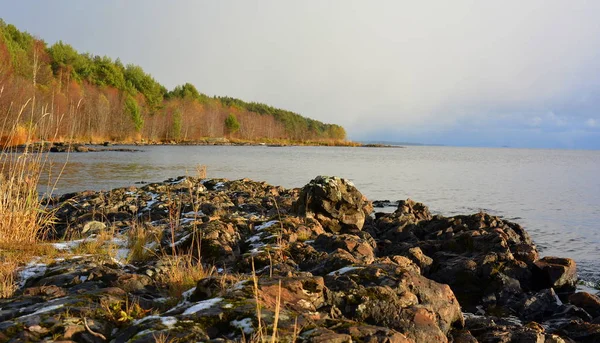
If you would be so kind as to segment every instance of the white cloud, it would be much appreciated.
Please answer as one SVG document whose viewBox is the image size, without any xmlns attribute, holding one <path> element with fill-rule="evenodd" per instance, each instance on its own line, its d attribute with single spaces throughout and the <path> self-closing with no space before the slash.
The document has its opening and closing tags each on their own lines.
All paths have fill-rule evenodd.
<svg viewBox="0 0 600 343">
<path fill-rule="evenodd" d="M 530 125 L 534 127 L 540 127 L 543 121 L 542 117 L 536 116 L 530 120 Z"/>
<path fill-rule="evenodd" d="M 593 128 L 597 127 L 598 123 L 597 120 L 593 119 L 594 118 L 589 118 L 585 123 L 587 127 Z"/>
<path fill-rule="evenodd" d="M 567 124 L 567 120 L 564 117 L 556 115 L 554 112 L 550 112 L 546 114 L 546 117 L 550 123 L 551 123 L 555 126 L 560 127 L 564 126 Z"/>
</svg>

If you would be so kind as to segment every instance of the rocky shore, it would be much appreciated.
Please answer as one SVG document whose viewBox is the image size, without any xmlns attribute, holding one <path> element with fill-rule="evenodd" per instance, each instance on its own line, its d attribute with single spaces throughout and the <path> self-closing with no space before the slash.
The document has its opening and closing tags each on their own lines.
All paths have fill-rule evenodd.
<svg viewBox="0 0 600 343">
<path fill-rule="evenodd" d="M 163 182 L 102 192 L 83 192 L 63 195 L 49 200 L 50 207 L 56 210 L 53 239 L 77 238 L 52 245 L 68 254 L 34 260 L 20 271 L 20 287 L 13 297 L 0 300 L 0 341 L 109 342 L 193 342 L 268 341 L 327 342 L 600 342 L 600 297 L 576 290 L 577 275 L 575 262 L 569 258 L 541 257 L 526 231 L 519 225 L 485 213 L 447 217 L 431 214 L 425 205 L 411 200 L 400 201 L 394 213 L 380 213 L 349 181 L 333 177 L 317 177 L 301 189 L 287 189 L 249 180 L 204 179 L 181 177 Z M 165 256 L 187 256 L 208 273 L 178 297 L 170 293 L 163 280 L 170 267 Z M 112 254 L 101 256 L 76 250 L 79 245 L 98 240 L 107 231 L 113 232 Z M 135 252 L 134 231 L 145 238 L 141 251 Z"/>
<path fill-rule="evenodd" d="M 68 152 L 75 153 L 102 152 L 108 151 L 127 152 L 138 152 L 140 147 L 148 146 L 169 145 L 192 146 L 258 146 L 275 147 L 298 146 L 320 146 L 327 145 L 331 146 L 348 147 L 383 148 L 405 148 L 400 146 L 381 144 L 365 144 L 354 142 L 335 142 L 331 143 L 325 142 L 282 142 L 266 143 L 255 141 L 245 141 L 229 140 L 225 138 L 212 138 L 207 140 L 177 142 L 173 141 L 167 142 L 150 142 L 146 141 L 134 142 L 116 142 L 92 143 L 76 142 L 72 143 L 60 142 L 38 142 L 25 145 L 19 145 L 12 148 L 13 152 L 23 152 L 26 150 L 35 152 L 40 151 L 58 153 L 64 153 Z"/>
</svg>

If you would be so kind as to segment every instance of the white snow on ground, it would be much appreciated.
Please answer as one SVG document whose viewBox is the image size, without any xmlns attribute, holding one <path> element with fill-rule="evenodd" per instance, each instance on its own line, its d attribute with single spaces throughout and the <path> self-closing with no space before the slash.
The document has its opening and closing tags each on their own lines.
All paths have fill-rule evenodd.
<svg viewBox="0 0 600 343">
<path fill-rule="evenodd" d="M 35 315 L 47 312 L 52 311 L 59 308 L 64 307 L 64 304 L 56 304 L 58 305 L 53 305 L 42 308 L 38 310 L 31 314 L 31 315 Z"/>
<path fill-rule="evenodd" d="M 186 180 L 188 179 L 185 177 L 183 177 L 179 179 L 174 181 L 170 182 L 171 185 L 175 185 L 185 181 Z"/>
<path fill-rule="evenodd" d="M 166 314 L 174 312 L 178 310 L 183 307 L 187 306 L 190 302 L 189 303 L 189 299 L 192 295 L 196 289 L 196 287 L 194 287 L 182 293 L 182 297 L 183 299 L 176 305 L 164 313 Z"/>
<path fill-rule="evenodd" d="M 250 334 L 254 332 L 253 324 L 251 318 L 245 318 L 241 320 L 235 320 L 231 321 L 231 325 L 234 327 L 241 329 L 245 334 Z"/>
<path fill-rule="evenodd" d="M 80 239 L 78 240 L 74 240 L 62 242 L 52 243 L 51 244 L 55 249 L 60 250 L 70 250 L 77 247 L 78 246 L 85 241 L 87 240 L 85 239 Z M 88 241 L 90 240 L 89 238 Z"/>
<path fill-rule="evenodd" d="M 256 230 L 258 231 L 263 230 L 274 225 L 279 222 L 277 220 L 273 220 L 266 223 L 256 226 L 255 229 Z"/>
<path fill-rule="evenodd" d="M 171 244 L 175 247 L 179 246 L 182 243 L 189 238 L 192 234 L 190 234 L 192 233 L 188 234 L 183 237 L 177 241 L 173 244 Z"/>
<path fill-rule="evenodd" d="M 130 249 L 127 248 L 127 247 L 129 243 L 128 239 L 123 237 L 115 237 L 110 241 L 114 244 L 119 247 L 116 252 L 115 259 L 121 262 L 125 262 L 127 259 L 129 255 Z"/>
<path fill-rule="evenodd" d="M 169 316 L 165 317 L 161 317 L 162 324 L 169 328 L 172 328 L 178 321 L 175 317 Z"/>
<path fill-rule="evenodd" d="M 36 263 L 36 261 L 32 261 L 23 268 L 19 273 L 20 282 L 19 283 L 19 287 L 22 288 L 29 279 L 35 277 L 43 276 L 47 269 L 47 265 L 42 263 Z"/>
<path fill-rule="evenodd" d="M 152 315 L 133 321 L 132 325 L 137 325 L 144 322 L 151 320 L 158 319 L 160 319 L 163 325 L 169 328 L 172 328 L 178 321 L 175 317 L 169 316 L 163 317 L 156 315 Z"/>
<path fill-rule="evenodd" d="M 351 267 L 344 267 L 340 269 L 329 273 L 328 275 L 332 275 L 339 274 L 339 275 L 344 274 L 350 271 L 359 269 L 363 269 L 363 267 L 353 267 L 349 266 Z"/>
<path fill-rule="evenodd" d="M 196 287 L 194 287 L 182 293 L 182 296 L 184 300 L 188 300 L 195 291 L 196 289 Z"/>
<path fill-rule="evenodd" d="M 255 235 L 251 237 L 247 239 L 246 238 L 246 242 L 251 243 L 258 241 L 261 239 L 260 235 Z"/>
<path fill-rule="evenodd" d="M 119 261 L 122 262 L 126 262 L 130 252 L 130 249 L 124 248 L 119 248 L 121 249 L 117 249 L 115 258 Z"/>
<path fill-rule="evenodd" d="M 32 313 L 19 317 L 20 318 L 25 318 L 36 315 L 52 311 L 56 309 L 64 307 L 64 304 L 56 304 L 58 305 L 53 305 L 42 308 Z"/>
<path fill-rule="evenodd" d="M 183 312 L 183 315 L 188 315 L 193 314 L 200 311 L 208 309 L 215 305 L 223 300 L 223 298 L 218 297 L 216 298 L 210 299 L 198 302 L 198 303 L 187 309 Z"/>
<path fill-rule="evenodd" d="M 244 286 L 248 281 L 249 280 L 242 280 L 233 285 L 231 289 L 234 291 L 238 290 L 242 290 Z"/>
<path fill-rule="evenodd" d="M 197 219 L 193 218 L 181 218 L 180 221 L 180 225 L 188 224 L 195 221 Z"/>
<path fill-rule="evenodd" d="M 152 316 L 147 316 L 140 319 L 135 320 L 131 323 L 134 325 L 137 325 L 144 322 L 155 319 L 160 319 L 161 317 L 157 315 L 150 315 Z"/>
<path fill-rule="evenodd" d="M 191 212 L 188 212 L 181 214 L 182 217 L 187 218 L 197 218 L 205 215 L 204 214 L 202 211 L 195 212 L 193 211 L 189 211 Z"/>
<path fill-rule="evenodd" d="M 146 202 L 146 206 L 141 210 L 143 211 L 150 211 L 151 208 L 157 201 L 158 194 L 152 193 L 150 193 L 151 199 Z"/>
</svg>

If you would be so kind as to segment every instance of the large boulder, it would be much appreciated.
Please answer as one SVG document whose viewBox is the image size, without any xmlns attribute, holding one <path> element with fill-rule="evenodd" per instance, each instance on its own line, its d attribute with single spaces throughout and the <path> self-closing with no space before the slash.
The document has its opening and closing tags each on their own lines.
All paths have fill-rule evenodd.
<svg viewBox="0 0 600 343">
<path fill-rule="evenodd" d="M 293 209 L 299 216 L 317 219 L 325 229 L 331 232 L 350 232 L 360 230 L 363 228 L 365 220 L 372 210 L 372 205 L 356 188 L 350 181 L 336 177 L 318 176 L 308 184 L 302 188 L 298 200 L 293 204 Z"/>
<path fill-rule="evenodd" d="M 577 279 L 576 265 L 575 261 L 569 258 L 563 258 L 547 256 L 539 260 L 534 263 L 535 267 L 533 270 L 536 277 L 536 283 L 539 288 L 553 288 L 560 294 L 570 294 L 574 292 L 576 287 Z"/>
<path fill-rule="evenodd" d="M 451 289 L 447 286 L 428 279 L 420 275 L 418 267 L 409 260 L 405 258 L 365 266 L 347 267 L 329 274 L 325 278 L 325 284 L 328 288 L 328 302 L 332 307 L 332 311 L 347 319 L 396 330 L 417 342 L 447 342 L 447 335 L 452 327 L 461 327 L 463 323 L 463 318 L 460 306 Z"/>
</svg>

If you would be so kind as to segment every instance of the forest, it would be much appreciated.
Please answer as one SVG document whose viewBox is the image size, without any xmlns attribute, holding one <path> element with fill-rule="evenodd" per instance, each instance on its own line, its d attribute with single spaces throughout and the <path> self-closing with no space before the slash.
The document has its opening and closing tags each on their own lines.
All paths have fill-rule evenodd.
<svg viewBox="0 0 600 343">
<path fill-rule="evenodd" d="M 346 134 L 343 127 L 314 120 L 290 111 L 226 96 L 208 96 L 198 91 L 193 84 L 187 83 L 168 90 L 139 66 L 131 64 L 124 65 L 119 59 L 77 52 L 71 45 L 59 41 L 49 46 L 46 42 L 16 28 L 0 19 L 0 112 L 4 118 L 0 118 L 0 143 L 8 137 L 7 129 L 17 127 L 24 134 L 11 137 L 15 144 L 28 140 L 48 140 L 90 142 L 146 142 L 151 143 L 178 142 L 198 142 L 213 138 L 225 137 L 231 140 L 259 141 L 322 142 L 340 142 L 345 140 Z"/>
</svg>

